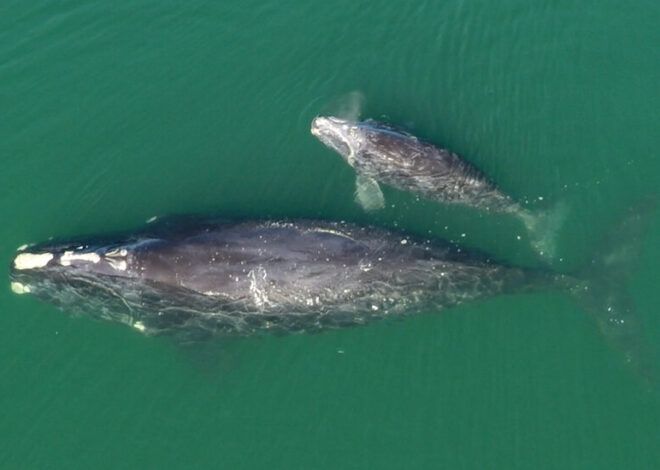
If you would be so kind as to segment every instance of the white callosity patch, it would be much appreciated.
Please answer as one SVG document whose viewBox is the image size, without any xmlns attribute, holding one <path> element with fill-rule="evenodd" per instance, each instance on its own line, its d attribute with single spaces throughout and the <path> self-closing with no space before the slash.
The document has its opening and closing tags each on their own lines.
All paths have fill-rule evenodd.
<svg viewBox="0 0 660 470">
<path fill-rule="evenodd" d="M 348 121 L 332 117 L 328 118 L 319 116 L 312 121 L 311 133 L 327 145 L 329 145 L 337 150 L 341 155 L 345 154 L 333 145 L 328 143 L 333 137 L 342 141 L 348 150 L 348 153 L 344 156 L 349 165 L 353 167 L 355 160 L 355 149 L 352 144 L 352 136 L 347 135 L 351 129 Z M 325 134 L 332 137 L 327 137 L 323 135 Z"/>
<path fill-rule="evenodd" d="M 108 260 L 110 264 L 113 269 L 121 271 L 125 271 L 127 268 L 127 262 L 124 260 L 117 261 L 113 260 Z"/>
<path fill-rule="evenodd" d="M 20 253 L 14 260 L 14 267 L 19 270 L 32 269 L 44 267 L 55 256 L 51 253 Z"/>
<path fill-rule="evenodd" d="M 137 330 L 141 332 L 143 332 L 146 330 L 146 326 L 140 321 L 135 321 L 131 326 Z"/>
<path fill-rule="evenodd" d="M 127 268 L 127 263 L 124 258 L 127 256 L 128 252 L 125 248 L 108 251 L 104 256 L 106 260 L 111 266 L 114 270 L 125 271 Z"/>
<path fill-rule="evenodd" d="M 13 281 L 12 283 L 11 281 L 11 289 L 14 293 L 19 294 L 23 294 L 28 293 L 31 291 L 29 286 L 27 285 L 21 284 L 23 283 Z"/>
<path fill-rule="evenodd" d="M 85 261 L 94 263 L 98 263 L 100 260 L 100 256 L 96 253 L 76 253 L 72 251 L 65 251 L 65 253 L 61 255 L 60 260 L 60 264 L 64 266 L 68 266 L 74 261 Z"/>
</svg>

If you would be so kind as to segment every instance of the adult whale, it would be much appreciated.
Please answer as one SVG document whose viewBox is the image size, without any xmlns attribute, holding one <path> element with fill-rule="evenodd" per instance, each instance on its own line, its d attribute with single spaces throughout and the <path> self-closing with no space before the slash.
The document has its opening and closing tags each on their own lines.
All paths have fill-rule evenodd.
<svg viewBox="0 0 660 470">
<path fill-rule="evenodd" d="M 409 315 L 422 311 L 437 312 L 459 304 L 497 295 L 543 289 L 557 289 L 568 292 L 594 313 L 605 334 L 625 353 L 627 360 L 642 368 L 640 332 L 632 306 L 621 284 L 630 271 L 634 252 L 649 211 L 632 211 L 618 230 L 613 231 L 585 269 L 571 275 L 540 269 L 529 269 L 495 261 L 486 254 L 440 240 L 423 239 L 380 228 L 343 223 L 307 220 L 287 221 L 199 221 L 183 224 L 175 220 L 149 225 L 138 233 L 65 242 L 52 242 L 20 248 L 10 265 L 11 288 L 16 294 L 30 293 L 67 311 L 82 312 L 101 319 L 127 324 L 146 334 L 171 333 L 186 336 L 221 334 L 246 335 L 266 331 L 284 332 L 311 331 L 361 324 L 380 318 Z"/>
<path fill-rule="evenodd" d="M 388 124 L 372 120 L 354 121 L 331 117 L 318 116 L 311 123 L 311 133 L 327 146 L 339 153 L 356 172 L 356 200 L 367 210 L 378 209 L 384 205 L 384 199 L 379 187 L 378 182 L 431 199 L 450 204 L 459 204 L 483 210 L 511 214 L 520 219 L 528 231 L 532 243 L 539 253 L 546 257 L 553 257 L 555 249 L 554 234 L 563 216 L 563 206 L 558 206 L 555 211 L 531 212 L 502 191 L 476 167 L 450 150 L 432 144 Z"/>
</svg>

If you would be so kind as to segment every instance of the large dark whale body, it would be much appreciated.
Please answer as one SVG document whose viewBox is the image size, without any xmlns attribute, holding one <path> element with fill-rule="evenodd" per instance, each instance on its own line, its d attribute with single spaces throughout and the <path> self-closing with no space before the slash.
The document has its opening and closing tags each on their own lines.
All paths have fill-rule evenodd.
<svg viewBox="0 0 660 470">
<path fill-rule="evenodd" d="M 384 229 L 337 222 L 309 221 L 215 221 L 172 219 L 147 225 L 145 229 L 132 234 L 67 242 L 52 242 L 20 248 L 10 266 L 11 289 L 16 293 L 34 295 L 67 311 L 84 313 L 101 319 L 127 324 L 146 334 L 169 333 L 186 340 L 211 335 L 246 335 L 266 331 L 281 332 L 316 331 L 360 324 L 382 318 L 437 311 L 474 300 L 509 293 L 552 288 L 567 292 L 594 315 L 606 337 L 642 375 L 649 376 L 642 331 L 624 286 L 634 267 L 642 236 L 654 206 L 648 205 L 631 212 L 603 241 L 585 267 L 572 275 L 524 268 L 496 262 L 483 253 L 439 240 L 423 239 Z"/>
<path fill-rule="evenodd" d="M 403 315 L 425 310 L 435 311 L 480 298 L 531 289 L 573 285 L 565 276 L 546 271 L 534 271 L 495 262 L 484 254 L 440 241 L 418 239 L 383 229 L 340 223 L 301 220 L 288 222 L 257 221 L 197 223 L 187 228 L 152 229 L 139 234 L 107 240 L 44 244 L 19 251 L 10 268 L 13 291 L 20 293 L 29 293 L 68 310 L 77 310 L 102 318 L 128 324 L 146 333 L 185 332 L 189 331 L 230 334 L 249 334 L 262 330 L 285 331 L 310 331 L 359 324 L 378 318 Z"/>
<path fill-rule="evenodd" d="M 387 124 L 372 120 L 354 121 L 331 117 L 318 116 L 311 123 L 311 133 L 327 146 L 340 154 L 357 173 L 356 199 L 366 209 L 380 208 L 385 203 L 378 187 L 378 182 L 434 200 L 449 204 L 458 204 L 488 211 L 511 214 L 520 219 L 528 230 L 532 243 L 542 255 L 552 256 L 554 252 L 554 231 L 562 215 L 562 211 L 532 213 L 500 190 L 497 185 L 476 167 L 450 150 L 432 144 Z"/>
<path fill-rule="evenodd" d="M 382 318 L 408 315 L 423 311 L 436 312 L 462 303 L 503 294 L 553 288 L 569 293 L 594 316 L 607 339 L 644 378 L 653 379 L 640 324 L 625 288 L 639 253 L 640 240 L 655 205 L 648 204 L 633 211 L 603 239 L 585 268 L 571 275 L 514 266 L 494 261 L 483 253 L 443 241 L 417 238 L 380 228 L 359 226 L 347 223 L 312 221 L 195 221 L 172 219 L 149 225 L 143 230 L 129 235 L 64 242 L 52 242 L 20 248 L 10 266 L 11 289 L 18 294 L 31 294 L 66 311 L 84 313 L 100 319 L 126 324 L 145 334 L 172 334 L 182 339 L 197 339 L 212 335 L 246 335 L 262 332 L 287 332 L 316 331 L 356 325 Z"/>
</svg>

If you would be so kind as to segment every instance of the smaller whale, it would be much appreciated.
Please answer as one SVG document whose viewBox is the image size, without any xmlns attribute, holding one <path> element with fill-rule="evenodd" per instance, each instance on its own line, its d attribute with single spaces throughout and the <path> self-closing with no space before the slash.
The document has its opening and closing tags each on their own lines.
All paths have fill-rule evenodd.
<svg viewBox="0 0 660 470">
<path fill-rule="evenodd" d="M 412 192 L 425 198 L 449 204 L 459 204 L 483 210 L 510 214 L 520 219 L 526 227 L 533 245 L 542 256 L 554 257 L 555 247 L 554 234 L 563 217 L 563 207 L 559 206 L 555 211 L 531 212 L 499 189 L 497 185 L 476 167 L 453 152 L 420 139 L 388 124 L 372 120 L 354 121 L 331 117 L 318 116 L 311 123 L 311 133 L 329 148 L 339 153 L 356 172 L 356 201 L 367 210 L 384 208 L 384 198 L 378 184 L 380 182 L 401 190 Z"/>
</svg>

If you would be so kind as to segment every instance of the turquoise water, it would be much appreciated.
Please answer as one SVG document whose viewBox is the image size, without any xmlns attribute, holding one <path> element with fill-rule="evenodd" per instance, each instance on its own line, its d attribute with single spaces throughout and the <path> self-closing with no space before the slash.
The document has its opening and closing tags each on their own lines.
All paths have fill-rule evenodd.
<svg viewBox="0 0 660 470">
<path fill-rule="evenodd" d="M 596 241 L 630 205 L 657 191 L 660 171 L 659 92 L 660 6 L 648 0 L 626 7 L 617 2 L 429 2 L 367 3 L 343 1 L 316 3 L 289 1 L 272 2 L 77 2 L 4 1 L 0 9 L 0 261 L 8 266 L 17 246 L 54 237 L 110 232 L 135 227 L 153 215 L 195 213 L 248 217 L 310 217 L 394 226 L 409 232 L 458 239 L 514 263 L 533 265 L 538 262 L 518 221 L 418 200 L 412 195 L 386 188 L 387 209 L 367 215 L 353 202 L 353 172 L 308 133 L 313 116 L 350 108 L 361 95 L 363 117 L 384 117 L 465 156 L 531 209 L 566 204 L 570 211 L 560 232 L 556 269 L 571 271 L 585 262 Z M 127 328 L 71 317 L 29 297 L 11 294 L 8 281 L 0 297 L 0 437 L 0 467 L 7 468 L 445 468 L 457 469 L 657 468 L 660 458 L 660 398 L 649 392 L 604 341 L 591 317 L 561 293 L 500 297 L 435 315 L 430 311 L 406 320 L 320 334 L 237 339 L 184 348 L 165 338 L 146 338 Z M 655 363 L 660 364 L 657 273 L 660 257 L 660 219 L 656 214 L 642 247 L 642 258 L 630 285 Z"/>
</svg>

